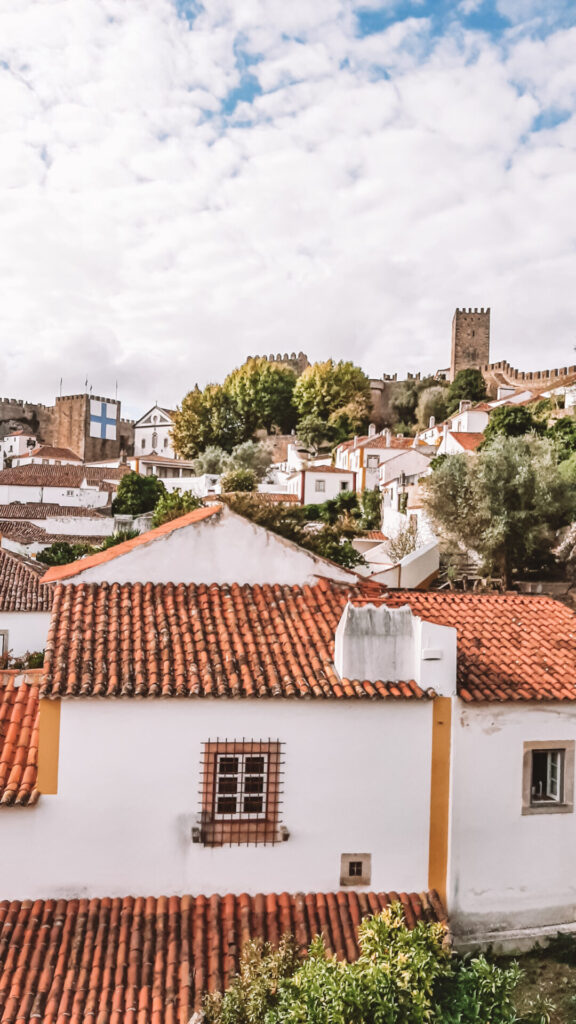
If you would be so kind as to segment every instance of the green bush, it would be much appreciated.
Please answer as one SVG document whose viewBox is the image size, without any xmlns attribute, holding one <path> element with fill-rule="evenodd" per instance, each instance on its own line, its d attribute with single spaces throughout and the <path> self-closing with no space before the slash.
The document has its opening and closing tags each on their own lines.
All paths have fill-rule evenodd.
<svg viewBox="0 0 576 1024">
<path fill-rule="evenodd" d="M 256 475 L 252 470 L 248 469 L 238 468 L 225 473 L 221 478 L 221 488 L 223 493 L 246 492 L 254 492 L 256 489 Z"/>
<path fill-rule="evenodd" d="M 514 1024 L 517 1020 L 512 999 L 521 972 L 516 964 L 503 968 L 491 963 L 483 956 L 460 959 L 446 946 L 446 932 L 441 924 L 420 922 L 412 931 L 406 927 L 401 904 L 394 904 L 378 915 L 364 919 L 359 928 L 360 957 L 353 963 L 343 962 L 328 954 L 322 937 L 315 938 L 303 963 L 298 967 L 294 945 L 286 938 L 277 952 L 257 943 L 250 943 L 243 951 L 239 975 L 224 995 L 209 996 L 205 1001 L 204 1010 L 208 1024 Z"/>
<path fill-rule="evenodd" d="M 152 527 L 156 527 L 187 514 L 202 506 L 203 502 L 200 498 L 190 492 L 181 493 L 178 489 L 171 493 L 166 493 L 160 497 L 155 507 L 152 522 Z"/>
</svg>

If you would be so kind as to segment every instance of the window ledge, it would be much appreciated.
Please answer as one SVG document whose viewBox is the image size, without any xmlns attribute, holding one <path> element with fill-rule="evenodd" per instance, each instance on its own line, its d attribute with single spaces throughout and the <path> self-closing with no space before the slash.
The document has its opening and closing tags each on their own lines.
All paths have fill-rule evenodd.
<svg viewBox="0 0 576 1024">
<path fill-rule="evenodd" d="M 573 812 L 573 803 L 554 803 L 546 804 L 542 804 L 526 806 L 522 807 L 522 815 L 526 816 L 544 814 L 564 814 Z"/>
</svg>

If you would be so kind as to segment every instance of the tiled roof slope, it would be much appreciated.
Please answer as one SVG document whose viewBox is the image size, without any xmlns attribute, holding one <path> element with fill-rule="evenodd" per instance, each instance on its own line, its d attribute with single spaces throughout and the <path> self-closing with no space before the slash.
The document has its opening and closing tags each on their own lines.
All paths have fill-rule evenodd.
<svg viewBox="0 0 576 1024">
<path fill-rule="evenodd" d="M 126 473 L 130 472 L 129 467 L 125 466 L 114 468 L 95 467 L 80 465 L 50 465 L 34 464 L 12 467 L 0 471 L 0 485 L 37 486 L 45 486 L 79 488 L 85 478 L 89 486 L 103 486 L 105 482 L 120 480 Z"/>
<path fill-rule="evenodd" d="M 45 572 L 45 567 L 31 560 L 0 548 L 0 611 L 49 611 L 52 606 L 53 589 L 41 582 Z"/>
<path fill-rule="evenodd" d="M 202 521 L 220 513 L 221 505 L 213 507 L 202 507 L 176 519 L 167 522 L 162 525 L 96 554 L 83 558 L 81 561 L 51 568 L 47 574 L 47 581 L 51 582 L 71 577 L 90 568 L 109 562 L 139 547 L 154 541 L 160 537 L 165 536 L 177 530 Z"/>
<path fill-rule="evenodd" d="M 25 806 L 34 804 L 39 796 L 36 788 L 39 717 L 39 703 L 38 680 L 40 670 L 23 674 L 12 671 L 0 672 L 0 806 L 12 805 Z"/>
<path fill-rule="evenodd" d="M 392 606 L 409 605 L 415 614 L 427 620 L 456 628 L 458 632 L 458 688 L 460 697 L 466 701 L 525 701 L 576 700 L 576 614 L 565 605 L 548 597 L 513 594 L 459 594 L 429 591 L 390 591 L 385 602 Z"/>
<path fill-rule="evenodd" d="M 201 896 L 28 901 L 0 903 L 0 1021 L 4 1024 L 80 1024 L 87 1021 L 102 1024 L 186 1024 L 201 1006 L 203 993 L 225 990 L 236 972 L 242 947 L 250 938 L 261 938 L 276 944 L 284 933 L 293 933 L 303 953 L 315 934 L 322 933 L 329 949 L 341 959 L 355 960 L 358 956 L 357 927 L 363 917 L 379 911 L 400 897 L 410 928 L 419 920 L 447 921 L 436 893 L 414 894 L 341 892 L 332 894 L 296 894 Z"/>
<path fill-rule="evenodd" d="M 341 680 L 333 667 L 335 631 L 350 592 L 348 587 L 323 580 L 314 586 L 262 585 L 150 584 L 132 583 L 59 585 L 55 591 L 54 609 L 47 642 L 42 693 L 52 695 L 270 697 L 426 697 L 416 684 Z M 355 595 L 362 596 L 362 588 L 354 588 Z"/>
<path fill-rule="evenodd" d="M 39 457 L 48 459 L 51 458 L 56 459 L 73 460 L 78 463 L 82 463 L 82 459 L 78 455 L 68 448 L 57 447 L 50 445 L 40 445 L 24 455 L 18 458 Z"/>
<path fill-rule="evenodd" d="M 61 506 L 55 503 L 29 502 L 25 503 L 13 502 L 8 504 L 0 505 L 0 519 L 35 520 L 43 520 L 50 517 L 90 517 L 103 518 L 100 509 L 72 506 Z"/>
<path fill-rule="evenodd" d="M 479 432 L 463 432 L 451 431 L 450 435 L 461 447 L 467 451 L 475 451 L 484 440 L 485 438 L 483 433 Z"/>
</svg>

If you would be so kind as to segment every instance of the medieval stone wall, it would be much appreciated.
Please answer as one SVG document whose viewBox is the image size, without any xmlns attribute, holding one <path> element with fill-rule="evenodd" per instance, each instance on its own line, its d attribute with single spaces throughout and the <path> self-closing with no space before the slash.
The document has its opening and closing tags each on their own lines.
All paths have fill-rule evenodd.
<svg viewBox="0 0 576 1024">
<path fill-rule="evenodd" d="M 490 361 L 490 308 L 471 309 L 456 309 L 452 323 L 452 338 L 450 376 L 452 382 L 459 371 L 470 368 L 479 369 Z"/>
</svg>

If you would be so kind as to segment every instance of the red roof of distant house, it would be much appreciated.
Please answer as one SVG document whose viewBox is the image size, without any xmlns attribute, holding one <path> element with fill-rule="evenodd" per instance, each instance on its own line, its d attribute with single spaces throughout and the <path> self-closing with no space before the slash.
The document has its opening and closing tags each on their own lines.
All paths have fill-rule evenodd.
<svg viewBox="0 0 576 1024">
<path fill-rule="evenodd" d="M 384 449 L 388 448 L 395 449 L 405 449 L 412 448 L 414 444 L 414 437 L 392 436 L 388 438 L 382 435 L 376 435 L 363 439 L 357 443 L 357 447 L 380 449 Z"/>
<path fill-rule="evenodd" d="M 111 561 L 141 546 L 152 542 L 160 537 L 168 535 L 177 530 L 202 521 L 221 512 L 221 506 L 202 507 L 129 540 L 123 542 L 96 554 L 88 556 L 70 564 L 52 567 L 46 575 L 45 582 L 52 582 L 72 577 L 88 569 Z"/>
<path fill-rule="evenodd" d="M 332 473 L 340 475 L 353 475 L 354 470 L 342 469 L 332 465 L 318 464 L 320 465 L 309 465 L 303 470 L 296 470 L 290 475 L 295 476 L 301 472 L 318 473 Z"/>
<path fill-rule="evenodd" d="M 352 891 L 333 893 L 188 896 L 19 901 L 0 902 L 0 950 L 6 950 L 0 961 L 0 1019 L 6 1024 L 59 1024 L 91 1021 L 106 1024 L 186 1024 L 201 1007 L 203 994 L 226 989 L 239 967 L 239 957 L 245 942 L 256 937 L 276 945 L 283 934 L 293 933 L 302 956 L 316 934 L 323 934 L 328 950 L 339 958 L 354 961 L 358 955 L 357 928 L 363 917 L 380 912 L 392 901 L 401 900 L 409 928 L 421 920 L 446 922 L 446 914 L 436 893 L 369 893 Z"/>
<path fill-rule="evenodd" d="M 484 440 L 484 433 L 468 432 L 452 432 L 451 430 L 450 435 L 465 451 L 475 451 Z"/>
<path fill-rule="evenodd" d="M 13 612 L 50 611 L 52 606 L 53 588 L 44 585 L 46 567 L 32 560 L 5 549 L 0 549 L 0 611 Z M 23 526 L 33 525 L 24 523 L 17 526 Z M 2 524 L 0 524 L 0 535 L 3 531 Z"/>
<path fill-rule="evenodd" d="M 31 451 L 16 457 L 20 458 L 18 459 L 37 457 L 48 459 L 70 460 L 76 463 L 82 463 L 82 459 L 68 448 L 63 448 L 46 445 L 40 445 Z"/>
<path fill-rule="evenodd" d="M 380 542 L 386 541 L 388 538 L 382 531 L 378 530 L 367 530 L 357 539 L 362 540 L 372 540 Z"/>
<path fill-rule="evenodd" d="M 43 520 L 47 518 L 76 517 L 90 517 L 103 519 L 100 508 L 89 508 L 82 506 L 62 506 L 55 503 L 27 502 L 12 502 L 7 504 L 0 505 L 0 519 L 13 520 Z"/>
<path fill-rule="evenodd" d="M 45 465 L 36 463 L 14 466 L 0 471 L 0 484 L 5 485 L 80 488 L 85 478 L 88 486 L 97 486 L 105 490 L 110 481 L 118 481 L 131 470 L 126 466 L 110 468 L 86 466 L 82 464 L 76 465 Z"/>
<path fill-rule="evenodd" d="M 28 671 L 22 674 L 12 670 L 0 672 L 0 806 L 15 805 L 24 806 L 34 804 L 38 798 L 37 781 L 37 760 L 39 725 L 39 702 L 38 679 L 41 670 Z"/>
</svg>

